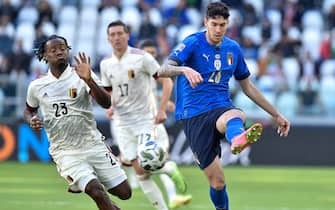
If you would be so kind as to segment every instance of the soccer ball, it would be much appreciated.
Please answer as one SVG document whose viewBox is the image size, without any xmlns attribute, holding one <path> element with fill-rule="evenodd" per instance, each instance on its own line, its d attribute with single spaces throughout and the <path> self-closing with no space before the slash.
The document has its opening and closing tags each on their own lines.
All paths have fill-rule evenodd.
<svg viewBox="0 0 335 210">
<path fill-rule="evenodd" d="M 149 171 L 154 171 L 159 169 L 163 167 L 166 161 L 166 155 L 164 149 L 154 140 L 150 140 L 143 143 L 138 146 L 138 160 L 139 164 L 144 170 Z"/>
</svg>

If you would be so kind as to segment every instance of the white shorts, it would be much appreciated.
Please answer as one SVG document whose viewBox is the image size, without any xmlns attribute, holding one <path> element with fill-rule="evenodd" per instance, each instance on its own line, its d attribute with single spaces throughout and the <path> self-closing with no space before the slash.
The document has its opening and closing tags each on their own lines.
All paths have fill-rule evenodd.
<svg viewBox="0 0 335 210">
<path fill-rule="evenodd" d="M 169 138 L 168 134 L 163 124 L 162 123 L 157 125 L 154 128 L 154 137 L 158 143 L 162 146 L 166 153 L 167 152 L 169 151 L 169 144 L 170 146 Z"/>
<path fill-rule="evenodd" d="M 94 179 L 98 179 L 104 186 L 108 190 L 118 185 L 127 179 L 125 172 L 121 168 L 119 163 L 116 158 L 112 155 L 103 143 L 100 143 L 89 149 L 73 151 L 57 155 L 57 157 L 53 157 L 55 162 L 57 165 L 57 169 L 60 175 L 68 181 L 72 189 L 78 189 L 84 192 L 87 184 Z"/>
<path fill-rule="evenodd" d="M 121 154 L 121 158 L 123 162 L 128 163 L 133 160 L 137 158 L 137 150 L 138 144 L 142 141 L 148 140 L 152 136 L 167 152 L 169 148 L 169 140 L 168 135 L 165 128 L 163 124 L 155 125 L 151 122 L 142 122 L 141 125 L 134 125 L 131 127 L 116 126 L 114 125 L 112 129 L 113 135 L 119 147 Z"/>
</svg>

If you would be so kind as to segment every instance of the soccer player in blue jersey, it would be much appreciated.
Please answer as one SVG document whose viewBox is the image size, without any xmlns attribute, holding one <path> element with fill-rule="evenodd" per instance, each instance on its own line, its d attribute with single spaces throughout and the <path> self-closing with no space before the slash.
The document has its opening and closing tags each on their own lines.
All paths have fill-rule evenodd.
<svg viewBox="0 0 335 210">
<path fill-rule="evenodd" d="M 229 205 L 224 176 L 219 159 L 221 153 L 220 140 L 224 135 L 230 144 L 232 153 L 236 154 L 241 152 L 245 148 L 259 139 L 262 131 L 262 125 L 258 123 L 252 125 L 249 129 L 245 130 L 243 125 L 245 121 L 246 117 L 242 110 L 234 107 L 230 98 L 228 82 L 232 76 L 238 81 L 244 93 L 259 106 L 271 115 L 278 126 L 277 132 L 281 136 L 287 136 L 290 128 L 290 122 L 269 103 L 261 93 L 254 85 L 249 78 L 250 73 L 246 65 L 239 44 L 225 36 L 228 25 L 229 9 L 223 2 L 213 2 L 208 4 L 204 22 L 206 30 L 191 35 L 185 38 L 182 44 L 170 54 L 168 61 L 163 65 L 159 71 L 159 77 L 168 77 L 177 76 L 176 110 L 175 114 L 177 120 L 182 120 L 184 130 L 199 167 L 203 170 L 208 179 L 210 186 L 210 197 L 214 205 L 217 210 L 229 210 Z"/>
</svg>

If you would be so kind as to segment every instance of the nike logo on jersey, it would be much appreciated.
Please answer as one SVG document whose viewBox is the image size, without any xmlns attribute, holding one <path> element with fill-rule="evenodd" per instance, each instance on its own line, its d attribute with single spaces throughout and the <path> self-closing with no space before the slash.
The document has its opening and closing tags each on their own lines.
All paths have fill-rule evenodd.
<svg viewBox="0 0 335 210">
<path fill-rule="evenodd" d="M 209 56 L 211 55 L 202 54 L 203 57 L 208 61 L 209 61 Z"/>
</svg>

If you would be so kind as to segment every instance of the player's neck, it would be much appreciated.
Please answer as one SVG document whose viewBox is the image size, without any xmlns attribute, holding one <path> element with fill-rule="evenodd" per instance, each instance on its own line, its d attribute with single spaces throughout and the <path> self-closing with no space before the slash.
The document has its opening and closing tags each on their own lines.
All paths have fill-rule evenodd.
<svg viewBox="0 0 335 210">
<path fill-rule="evenodd" d="M 67 68 L 68 64 L 60 66 L 58 65 L 50 65 L 50 70 L 53 76 L 56 76 L 54 77 L 59 78 L 61 75 L 66 69 Z"/>
<path fill-rule="evenodd" d="M 114 50 L 114 54 L 117 58 L 119 61 L 121 58 L 125 53 L 127 49 L 126 47 L 125 49 L 119 50 Z"/>
</svg>

